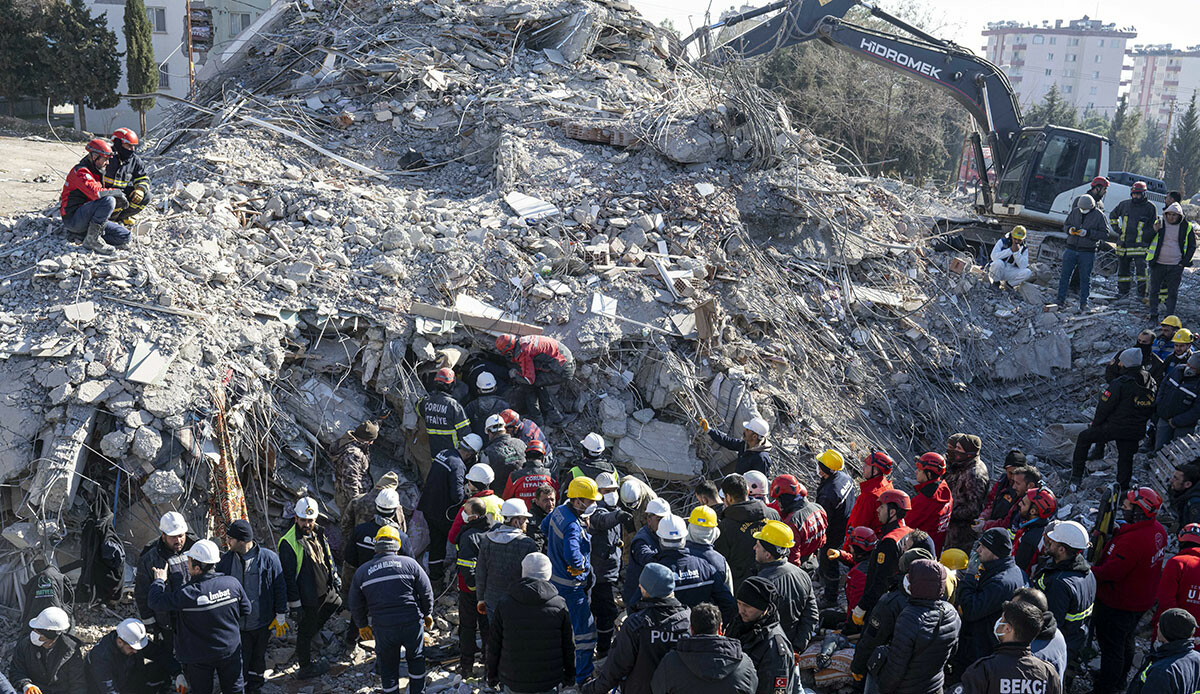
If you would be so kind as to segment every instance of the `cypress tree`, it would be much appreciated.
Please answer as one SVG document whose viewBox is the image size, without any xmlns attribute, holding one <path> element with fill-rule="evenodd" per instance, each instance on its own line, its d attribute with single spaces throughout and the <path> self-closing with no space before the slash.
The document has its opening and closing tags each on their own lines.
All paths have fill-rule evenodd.
<svg viewBox="0 0 1200 694">
<path fill-rule="evenodd" d="M 126 0 L 124 10 L 124 27 L 126 42 L 127 94 L 144 94 L 158 91 L 159 75 L 155 59 L 152 40 L 152 28 L 146 13 L 144 0 Z M 131 107 L 139 113 L 139 133 L 145 133 L 145 114 L 155 106 L 155 99 L 129 99 Z"/>
<path fill-rule="evenodd" d="M 1167 187 L 1187 192 L 1195 189 L 1200 183 L 1200 124 L 1197 109 L 1195 92 L 1193 93 L 1188 108 L 1178 122 L 1170 141 L 1167 151 L 1165 171 Z"/>
</svg>

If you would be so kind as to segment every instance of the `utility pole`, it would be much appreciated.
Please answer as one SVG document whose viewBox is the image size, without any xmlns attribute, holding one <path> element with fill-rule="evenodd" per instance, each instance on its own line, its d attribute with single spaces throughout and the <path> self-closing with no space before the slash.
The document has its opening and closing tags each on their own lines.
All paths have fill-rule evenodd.
<svg viewBox="0 0 1200 694">
<path fill-rule="evenodd" d="M 1157 174 L 1157 178 L 1161 179 L 1165 179 L 1165 168 L 1166 158 L 1170 140 L 1172 123 L 1175 110 L 1176 101 L 1172 99 L 1165 131 L 1164 142 Z"/>
<path fill-rule="evenodd" d="M 195 75 L 193 55 L 193 45 L 191 9 L 191 0 L 185 0 L 186 28 L 186 42 L 189 82 L 189 86 L 188 97 L 194 96 L 195 91 Z"/>
</svg>

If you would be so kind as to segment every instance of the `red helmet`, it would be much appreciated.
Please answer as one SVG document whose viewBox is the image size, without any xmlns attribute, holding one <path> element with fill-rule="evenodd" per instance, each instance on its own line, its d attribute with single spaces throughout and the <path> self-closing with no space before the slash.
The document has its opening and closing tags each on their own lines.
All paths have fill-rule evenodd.
<svg viewBox="0 0 1200 694">
<path fill-rule="evenodd" d="M 455 376 L 453 370 L 449 368 L 444 367 L 439 369 L 436 373 L 434 381 L 437 383 L 448 384 L 453 384 L 455 381 Z"/>
<path fill-rule="evenodd" d="M 113 151 L 109 143 L 99 138 L 96 138 L 89 141 L 86 146 L 86 150 L 90 153 L 99 154 L 110 157 L 113 155 Z"/>
<path fill-rule="evenodd" d="M 1146 182 L 1138 181 L 1133 183 L 1131 187 L 1131 191 L 1139 193 L 1145 193 L 1147 189 Z"/>
<path fill-rule="evenodd" d="M 526 454 L 532 452 L 536 452 L 544 457 L 546 453 L 546 446 L 541 440 L 533 439 L 527 445 L 526 450 Z"/>
<path fill-rule="evenodd" d="M 940 477 L 945 474 L 946 468 L 946 463 L 945 459 L 942 455 L 935 452 L 927 452 L 916 459 L 916 468 L 933 474 Z"/>
<path fill-rule="evenodd" d="M 514 335 L 508 334 L 503 334 L 496 338 L 496 348 L 501 354 L 506 355 L 510 354 L 515 348 L 517 343 L 517 339 Z"/>
<path fill-rule="evenodd" d="M 871 551 L 874 547 L 877 541 L 876 533 L 869 526 L 857 526 L 851 532 L 848 538 L 848 544 L 853 547 L 856 547 L 864 551 Z M 1200 529 L 1200 524 L 1197 528 Z"/>
<path fill-rule="evenodd" d="M 1181 544 L 1187 542 L 1200 545 L 1200 523 L 1189 523 L 1179 530 L 1178 540 Z"/>
<path fill-rule="evenodd" d="M 1051 490 L 1043 487 L 1029 489 L 1026 493 L 1026 498 L 1030 500 L 1031 506 L 1038 518 L 1049 519 L 1057 510 L 1057 501 L 1055 496 Z"/>
<path fill-rule="evenodd" d="M 138 146 L 138 137 L 135 132 L 128 128 L 119 128 L 113 132 L 112 137 L 114 141 L 118 141 L 132 148 Z"/>
<path fill-rule="evenodd" d="M 1126 495 L 1126 500 L 1143 511 L 1147 517 L 1152 518 L 1156 517 L 1158 511 L 1162 504 L 1162 500 L 1159 494 L 1152 489 L 1147 487 L 1139 487 L 1139 488 L 1128 491 Z"/>
<path fill-rule="evenodd" d="M 864 466 L 872 466 L 877 467 L 883 470 L 885 474 L 890 474 L 894 466 L 894 462 L 892 458 L 882 451 L 872 451 L 864 458 L 863 462 Z"/>
<path fill-rule="evenodd" d="M 905 510 L 912 510 L 910 498 L 905 492 L 898 490 L 892 489 L 882 493 L 878 498 L 879 505 L 890 504 L 894 504 Z"/>
<path fill-rule="evenodd" d="M 516 425 L 520 420 L 520 415 L 515 410 L 509 409 L 505 409 L 499 413 L 506 427 Z"/>
<path fill-rule="evenodd" d="M 1090 185 L 1093 187 L 1097 186 L 1107 188 L 1110 184 L 1109 180 L 1103 176 L 1097 176 L 1092 180 Z"/>
<path fill-rule="evenodd" d="M 771 483 L 769 491 L 769 496 L 773 499 L 777 498 L 782 494 L 789 494 L 807 497 L 807 490 L 792 474 L 781 474 L 774 479 Z"/>
</svg>

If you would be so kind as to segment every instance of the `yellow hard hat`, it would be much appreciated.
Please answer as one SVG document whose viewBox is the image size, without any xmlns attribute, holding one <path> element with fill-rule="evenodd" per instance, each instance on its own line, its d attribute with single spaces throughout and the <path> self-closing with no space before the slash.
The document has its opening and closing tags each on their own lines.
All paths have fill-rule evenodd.
<svg viewBox="0 0 1200 694">
<path fill-rule="evenodd" d="M 581 498 L 588 499 L 594 501 L 599 501 L 602 497 L 598 489 L 596 482 L 591 478 L 583 476 L 573 478 L 568 486 L 567 495 L 568 499 Z"/>
<path fill-rule="evenodd" d="M 833 449 L 828 449 L 817 456 L 817 461 L 829 469 L 835 471 L 839 471 L 843 469 L 844 465 L 844 459 L 842 455 Z"/>
<path fill-rule="evenodd" d="M 1012 228 L 1011 233 L 1012 238 L 1021 239 L 1025 239 L 1027 235 L 1027 231 L 1025 227 L 1021 225 L 1017 225 Z"/>
<path fill-rule="evenodd" d="M 939 559 L 939 563 L 951 570 L 962 570 L 967 568 L 969 561 L 968 555 L 963 550 L 955 548 L 951 548 L 943 551 Z"/>
<path fill-rule="evenodd" d="M 780 548 L 792 548 L 795 544 L 793 530 L 786 524 L 780 521 L 772 520 L 767 520 L 762 528 L 753 534 L 753 538 L 758 539 Z"/>
<path fill-rule="evenodd" d="M 714 528 L 718 526 L 716 514 L 713 509 L 705 505 L 699 505 L 693 509 L 688 519 L 689 524 L 707 528 Z"/>
<path fill-rule="evenodd" d="M 1161 321 L 1161 325 L 1167 325 L 1173 327 L 1177 329 L 1182 328 L 1182 323 L 1178 316 L 1174 315 L 1169 315 Z"/>
<path fill-rule="evenodd" d="M 1178 343 L 1189 344 L 1193 342 L 1192 332 L 1185 328 L 1179 328 L 1172 339 L 1172 343 Z"/>
<path fill-rule="evenodd" d="M 400 536 L 398 531 L 393 525 L 383 525 L 377 532 L 374 538 L 376 542 L 385 539 L 395 540 L 398 544 L 400 541 Z"/>
</svg>

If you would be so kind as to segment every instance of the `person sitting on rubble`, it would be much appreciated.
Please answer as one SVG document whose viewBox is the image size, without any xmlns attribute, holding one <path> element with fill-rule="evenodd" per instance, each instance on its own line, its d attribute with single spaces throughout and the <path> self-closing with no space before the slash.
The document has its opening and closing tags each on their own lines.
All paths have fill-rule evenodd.
<svg viewBox="0 0 1200 694">
<path fill-rule="evenodd" d="M 382 475 L 371 490 L 354 498 L 347 509 L 342 509 L 342 514 L 339 520 L 339 528 L 343 538 L 352 536 L 355 528 L 365 522 L 372 520 L 377 513 L 376 501 L 379 494 L 386 490 L 394 490 L 398 488 L 399 479 L 396 471 L 389 471 Z M 399 507 L 395 514 L 395 519 L 399 529 L 403 533 L 407 533 L 407 521 L 403 507 Z M 348 586 L 349 576 L 345 582 Z"/>
<path fill-rule="evenodd" d="M 765 476 L 771 475 L 769 453 L 771 446 L 768 440 L 769 426 L 764 418 L 754 417 L 742 423 L 742 436 L 739 438 L 725 434 L 710 428 L 707 419 L 702 418 L 698 421 L 701 432 L 708 434 L 711 440 L 724 448 L 734 451 L 738 454 L 734 472 L 743 476 L 752 471 L 757 471 Z M 764 496 L 766 491 L 764 484 Z"/>
<path fill-rule="evenodd" d="M 1023 225 L 1015 225 L 1010 232 L 996 242 L 990 254 L 991 262 L 988 267 L 989 280 L 996 286 L 1002 288 L 1006 284 L 1013 289 L 1026 281 L 1033 275 L 1029 267 L 1029 250 L 1026 241 L 1027 231 Z"/>
<path fill-rule="evenodd" d="M 564 418 L 556 398 L 558 387 L 570 381 L 575 375 L 576 363 L 570 350 L 555 339 L 542 335 L 530 335 L 518 337 L 510 334 L 502 334 L 496 340 L 496 350 L 514 365 L 509 374 L 524 411 L 540 421 L 544 415 L 548 424 L 561 424 Z"/>
<path fill-rule="evenodd" d="M 293 621 L 298 624 L 296 654 L 300 667 L 296 676 L 300 679 L 309 679 L 322 675 L 330 669 L 325 658 L 313 659 L 311 644 L 324 625 L 342 606 L 340 595 L 340 576 L 334 568 L 332 552 L 323 530 L 318 523 L 320 513 L 317 500 L 305 496 L 295 503 L 293 525 L 279 541 L 278 550 L 287 586 L 288 606 L 293 614 Z"/>
<path fill-rule="evenodd" d="M 464 409 L 471 423 L 472 432 L 486 440 L 487 436 L 486 428 L 489 418 L 511 407 L 502 396 L 497 393 L 497 380 L 493 374 L 485 371 L 479 374 L 476 380 L 476 389 L 480 395 L 465 405 Z"/>
<path fill-rule="evenodd" d="M 504 488 L 502 495 L 504 499 L 519 498 L 528 503 L 533 503 L 538 490 L 544 485 L 550 485 L 557 489 L 558 487 L 544 459 L 545 449 L 543 442 L 534 440 L 526 446 L 524 465 L 510 474 Z"/>
<path fill-rule="evenodd" d="M 589 432 L 580 442 L 584 450 L 583 458 L 574 466 L 562 472 L 562 476 L 559 482 L 560 488 L 569 484 L 570 480 L 580 476 L 585 476 L 594 479 L 601 474 L 609 474 L 619 483 L 620 475 L 606 453 L 606 445 L 602 436 L 594 432 Z"/>
<path fill-rule="evenodd" d="M 521 417 L 519 413 L 512 409 L 501 411 L 500 415 L 504 422 L 508 434 L 521 440 L 526 446 L 534 440 L 540 441 L 545 447 L 545 459 L 553 471 L 553 453 L 550 443 L 540 427 L 533 420 Z"/>
<path fill-rule="evenodd" d="M 1153 353 L 1161 359 L 1164 359 L 1174 351 L 1173 337 L 1178 330 L 1182 328 L 1182 323 L 1178 316 L 1174 315 L 1168 315 L 1161 323 L 1159 327 L 1159 332 L 1154 341 L 1154 345 L 1152 349 Z"/>
<path fill-rule="evenodd" d="M 70 620 L 65 610 L 53 606 L 45 609 L 28 623 L 31 630 L 27 638 L 18 638 L 12 652 L 9 674 L 10 683 L 22 694 L 81 694 L 85 686 L 84 661 L 81 642 L 69 633 Z"/>
<path fill-rule="evenodd" d="M 335 443 L 330 452 L 330 457 L 333 463 L 334 483 L 334 500 L 340 511 L 346 511 L 353 499 L 367 491 L 369 487 L 369 469 L 370 465 L 369 448 L 379 436 L 379 425 L 373 421 L 364 421 L 353 430 L 347 432 Z"/>
<path fill-rule="evenodd" d="M 1107 239 L 1109 232 L 1108 220 L 1093 197 L 1085 194 L 1077 199 L 1076 206 L 1070 211 L 1064 224 L 1064 229 L 1069 235 L 1062 259 L 1062 267 L 1059 280 L 1057 302 L 1059 306 L 1065 308 L 1067 293 L 1072 273 L 1078 270 L 1080 280 L 1079 287 L 1080 313 L 1085 313 L 1090 292 L 1090 278 L 1095 259 L 1097 243 Z"/>
<path fill-rule="evenodd" d="M 113 254 L 116 246 L 123 246 L 129 243 L 131 236 L 130 230 L 110 219 L 117 210 L 128 206 L 129 202 L 121 190 L 105 187 L 103 180 L 103 171 L 113 156 L 112 146 L 97 137 L 86 144 L 87 155 L 68 173 L 61 193 L 60 213 L 64 228 L 75 234 L 84 234 L 83 245 L 90 250 L 103 254 Z"/>
<path fill-rule="evenodd" d="M 151 202 L 151 196 L 149 190 L 150 182 L 145 164 L 135 151 L 139 143 L 137 134 L 131 129 L 122 127 L 115 130 L 112 135 L 112 148 L 115 155 L 109 160 L 105 169 L 103 181 L 106 188 L 122 190 L 128 202 L 128 206 L 116 212 L 113 221 L 124 224 L 129 222 Z"/>
<path fill-rule="evenodd" d="M 488 417 L 485 429 L 488 441 L 480 455 L 480 462 L 489 466 L 496 476 L 490 488 L 497 494 L 503 494 L 511 475 L 525 464 L 527 443 L 509 434 L 500 415 L 494 414 Z"/>
<path fill-rule="evenodd" d="M 83 661 L 89 694 L 141 694 L 149 689 L 145 658 L 142 652 L 149 643 L 145 626 L 139 620 L 130 618 L 121 622 L 90 649 Z"/>
</svg>

